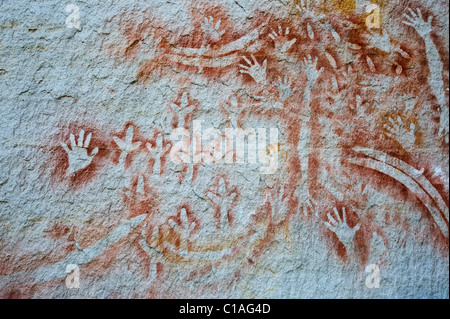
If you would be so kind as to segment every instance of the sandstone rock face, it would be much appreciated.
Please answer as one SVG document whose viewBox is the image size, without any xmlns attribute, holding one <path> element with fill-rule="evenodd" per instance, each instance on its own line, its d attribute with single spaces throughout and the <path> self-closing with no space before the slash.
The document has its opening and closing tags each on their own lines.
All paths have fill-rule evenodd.
<svg viewBox="0 0 450 319">
<path fill-rule="evenodd" d="M 448 2 L 441 0 L 377 0 L 373 1 L 301 0 L 172 1 L 164 0 L 19 1 L 1 0 L 0 5 L 0 125 L 0 297 L 5 298 L 449 298 L 449 192 L 448 89 L 449 83 Z"/>
</svg>

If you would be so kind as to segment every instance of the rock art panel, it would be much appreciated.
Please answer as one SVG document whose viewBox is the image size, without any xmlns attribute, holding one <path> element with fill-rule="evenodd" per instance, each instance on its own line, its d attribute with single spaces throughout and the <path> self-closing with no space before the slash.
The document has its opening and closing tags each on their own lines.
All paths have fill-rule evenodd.
<svg viewBox="0 0 450 319">
<path fill-rule="evenodd" d="M 448 298 L 449 209 L 448 46 L 448 3 L 439 0 L 419 1 L 323 1 L 319 0 L 241 1 L 123 1 L 112 2 L 94 1 L 89 5 L 73 1 L 69 8 L 56 2 L 41 3 L 4 1 L 0 7 L 5 20 L 1 22 L 0 69 L 3 112 L 0 193 L 1 242 L 0 295 L 4 298 L 211 298 Z M 379 288 L 367 284 L 368 268 L 380 270 Z"/>
</svg>

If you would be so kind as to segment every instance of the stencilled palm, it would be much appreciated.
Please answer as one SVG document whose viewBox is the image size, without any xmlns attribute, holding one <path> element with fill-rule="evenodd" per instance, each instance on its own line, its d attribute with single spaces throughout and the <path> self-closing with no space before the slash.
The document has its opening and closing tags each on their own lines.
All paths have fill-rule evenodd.
<svg viewBox="0 0 450 319">
<path fill-rule="evenodd" d="M 88 151 L 90 142 L 92 137 L 92 133 L 89 133 L 85 140 L 84 137 L 86 132 L 82 129 L 79 134 L 78 143 L 77 143 L 74 135 L 70 134 L 71 149 L 68 147 L 66 143 L 61 142 L 61 145 L 66 152 L 68 156 L 69 160 L 69 167 L 66 174 L 69 176 L 76 172 L 86 168 L 91 164 L 93 159 L 97 154 L 99 150 L 98 147 L 93 150 L 89 156 Z"/>
<path fill-rule="evenodd" d="M 275 47 L 275 54 L 278 59 L 282 60 L 286 58 L 286 53 L 292 46 L 292 45 L 296 43 L 297 39 L 295 38 L 294 38 L 290 40 L 288 38 L 290 31 L 289 27 L 286 28 L 285 32 L 284 33 L 280 24 L 278 28 L 278 34 L 276 31 L 272 31 L 272 33 L 268 36 L 274 41 Z"/>
<path fill-rule="evenodd" d="M 310 1 L 308 0 L 301 0 L 300 5 L 296 6 L 299 11 L 302 15 L 302 16 L 311 18 L 312 20 L 316 22 L 325 17 L 325 15 L 324 14 L 316 15 L 315 11 Z M 307 23 L 307 27 L 308 37 L 312 40 L 314 39 L 315 35 L 312 27 L 310 23 Z"/>
<path fill-rule="evenodd" d="M 418 34 L 422 37 L 425 43 L 428 63 L 428 67 L 430 71 L 428 78 L 428 82 L 434 95 L 435 95 L 439 103 L 441 110 L 441 116 L 438 136 L 443 139 L 447 144 L 449 141 L 449 122 L 448 118 L 449 114 L 449 109 L 446 102 L 446 91 L 443 76 L 442 78 L 443 66 L 438 50 L 431 37 L 433 16 L 429 16 L 427 23 L 423 18 L 421 11 L 417 8 L 415 13 L 412 9 L 408 8 L 410 15 L 405 13 L 404 16 L 406 19 L 403 23 L 414 28 Z"/>
<path fill-rule="evenodd" d="M 273 225 L 277 225 L 285 220 L 289 212 L 288 203 L 289 198 L 286 196 L 284 186 L 280 186 L 269 192 L 266 196 L 266 200 L 268 200 L 270 204 L 271 208 L 271 217 Z"/>
<path fill-rule="evenodd" d="M 369 43 L 371 46 L 385 52 L 392 53 L 396 52 L 401 54 L 404 58 L 410 58 L 409 54 L 402 50 L 400 47 L 393 45 L 390 37 L 388 33 L 385 29 L 383 29 L 381 34 L 378 33 L 371 30 L 368 30 L 369 34 L 365 34 L 364 37 Z"/>
<path fill-rule="evenodd" d="M 303 16 L 308 17 L 315 19 L 315 20 L 324 18 L 326 16 L 323 14 L 316 15 L 315 10 L 310 0 L 300 0 L 300 5 L 298 5 L 296 6 L 299 11 Z"/>
<path fill-rule="evenodd" d="M 338 80 L 336 76 L 333 76 L 331 80 L 331 90 L 327 92 L 327 95 L 336 103 L 332 104 L 340 110 L 345 106 L 345 101 L 348 94 L 349 89 L 358 84 L 357 81 L 358 75 L 350 65 L 347 71 L 342 71 L 341 76 L 344 80 L 343 79 L 344 84 L 342 89 L 339 88 Z"/>
<path fill-rule="evenodd" d="M 207 42 L 214 43 L 218 42 L 225 33 L 225 30 L 220 31 L 221 20 L 219 20 L 214 26 L 214 21 L 213 17 L 209 17 L 209 19 L 205 16 L 204 22 L 200 23 L 203 31 L 204 41 Z"/>
<path fill-rule="evenodd" d="M 187 211 L 185 208 L 181 208 L 180 216 L 181 224 L 178 224 L 175 220 L 171 219 L 167 220 L 171 228 L 178 234 L 179 234 L 181 242 L 180 243 L 180 247 L 185 250 L 188 250 L 188 243 L 190 239 L 193 239 L 194 235 L 194 230 L 196 226 L 195 220 L 190 223 L 187 215 Z"/>
<path fill-rule="evenodd" d="M 165 156 L 168 151 L 170 150 L 171 146 L 172 145 L 168 144 L 164 146 L 163 139 L 163 134 L 158 134 L 156 140 L 156 144 L 153 148 L 152 144 L 148 143 L 147 142 L 146 146 L 151 155 L 155 160 L 155 162 L 153 170 L 153 175 L 156 176 L 160 176 L 161 174 L 161 158 Z"/>
<path fill-rule="evenodd" d="M 331 231 L 336 234 L 339 240 L 345 247 L 347 251 L 352 244 L 356 233 L 360 228 L 361 224 L 359 222 L 354 228 L 350 228 L 347 223 L 347 216 L 345 206 L 342 210 L 343 216 L 341 220 L 341 218 L 337 209 L 338 208 L 333 208 L 336 218 L 335 220 L 330 213 L 327 214 L 329 222 L 324 222 L 325 226 Z"/>
<path fill-rule="evenodd" d="M 278 88 L 279 94 L 279 101 L 283 103 L 284 104 L 297 90 L 297 88 L 293 88 L 292 85 L 292 80 L 285 76 L 283 80 L 280 76 L 279 78 L 279 82 L 274 85 Z"/>
<path fill-rule="evenodd" d="M 241 72 L 240 73 L 244 74 L 249 74 L 257 83 L 262 85 L 266 84 L 267 76 L 267 60 L 264 61 L 262 66 L 259 64 L 254 55 L 252 55 L 253 63 L 247 58 L 245 56 L 243 57 L 246 62 L 248 66 L 241 64 L 238 65 L 243 69 L 239 71 Z"/>
<path fill-rule="evenodd" d="M 301 63 L 302 67 L 305 71 L 307 78 L 309 87 L 311 88 L 316 85 L 317 80 L 322 72 L 323 72 L 324 68 L 317 69 L 318 58 L 316 57 L 313 59 L 309 54 Z"/>
<path fill-rule="evenodd" d="M 113 138 L 114 141 L 120 149 L 121 153 L 119 160 L 119 166 L 124 167 L 126 158 L 129 154 L 135 151 L 141 146 L 142 142 L 137 142 L 133 143 L 134 133 L 134 128 L 131 124 L 127 130 L 126 135 L 124 139 L 120 139 L 119 137 L 115 136 Z"/>
<path fill-rule="evenodd" d="M 215 206 L 220 208 L 220 230 L 225 231 L 229 230 L 228 210 L 230 210 L 237 195 L 236 191 L 229 191 L 226 186 L 225 180 L 222 177 L 219 181 L 218 187 L 216 191 L 208 190 L 207 193 L 207 197 Z"/>
<path fill-rule="evenodd" d="M 319 218 L 319 212 L 317 209 L 317 203 L 314 199 L 310 198 L 303 203 L 299 204 L 299 212 L 303 212 L 303 214 L 305 217 L 309 216 L 309 212 L 313 213 L 315 216 L 315 217 Z"/>
<path fill-rule="evenodd" d="M 350 176 L 351 172 L 344 172 L 343 175 L 345 179 L 332 178 L 340 188 L 342 196 L 342 198 L 346 198 L 349 203 L 348 206 L 354 211 L 359 214 L 363 214 L 379 206 L 379 195 L 376 190 L 369 186 L 365 180 L 360 180 L 356 183 Z"/>
<path fill-rule="evenodd" d="M 402 22 L 406 25 L 413 27 L 420 36 L 423 37 L 429 36 L 432 30 L 432 26 L 431 24 L 433 20 L 433 16 L 429 17 L 427 22 L 424 21 L 421 11 L 417 8 L 415 13 L 412 9 L 408 8 L 410 15 L 409 15 L 405 13 L 403 14 L 406 19 L 406 20 Z"/>
<path fill-rule="evenodd" d="M 262 115 L 263 114 L 271 110 L 273 110 L 277 111 L 277 109 L 281 109 L 284 108 L 283 103 L 275 101 L 270 97 L 268 96 L 252 96 L 253 100 L 258 101 L 254 104 L 252 106 L 254 112 L 262 112 Z"/>
<path fill-rule="evenodd" d="M 182 95 L 181 99 L 180 104 L 178 104 L 172 103 L 171 106 L 174 111 L 178 114 L 179 121 L 178 126 L 178 128 L 184 128 L 185 126 L 185 120 L 187 116 L 194 112 L 197 107 L 197 104 L 189 104 L 189 94 L 185 91 Z"/>
<path fill-rule="evenodd" d="M 409 129 L 404 123 L 399 115 L 396 122 L 393 118 L 389 118 L 390 124 L 383 125 L 386 130 L 385 134 L 391 138 L 397 141 L 407 150 L 411 150 L 414 146 L 416 140 L 415 137 L 415 124 L 413 123 L 410 124 Z"/>
<path fill-rule="evenodd" d="M 163 38 L 159 37 L 155 40 L 155 35 L 153 32 L 150 36 L 146 35 L 144 37 L 141 45 L 141 49 L 140 56 L 145 60 L 153 60 L 160 56 L 164 51 L 164 49 L 158 49 L 159 44 L 161 43 L 162 39 Z"/>
<path fill-rule="evenodd" d="M 305 217 L 309 216 L 308 211 L 312 212 L 317 217 L 319 217 L 319 212 L 317 208 L 318 205 L 316 200 L 312 196 L 309 189 L 308 175 L 306 174 L 302 176 L 295 190 L 294 191 L 293 196 L 299 200 L 298 209 L 298 213 L 303 213 Z M 302 153 L 301 149 L 298 149 L 299 154 L 300 158 L 305 158 Z"/>
<path fill-rule="evenodd" d="M 149 271 L 148 276 L 150 282 L 154 281 L 157 277 L 157 264 L 159 263 L 164 264 L 163 256 L 159 248 L 160 244 L 159 232 L 159 228 L 155 227 L 150 238 L 150 243 L 147 239 L 147 230 L 144 230 L 142 234 L 141 233 L 141 238 L 139 243 L 141 248 L 146 252 L 150 259 Z"/>
</svg>

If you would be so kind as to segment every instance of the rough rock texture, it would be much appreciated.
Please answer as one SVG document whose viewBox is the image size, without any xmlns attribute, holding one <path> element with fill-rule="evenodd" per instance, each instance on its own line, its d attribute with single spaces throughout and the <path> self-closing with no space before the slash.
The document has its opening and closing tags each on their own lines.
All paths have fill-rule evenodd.
<svg viewBox="0 0 450 319">
<path fill-rule="evenodd" d="M 0 296 L 4 298 L 399 298 L 449 298 L 449 208 L 448 97 L 449 73 L 448 2 L 443 0 L 308 1 L 268 0 L 203 1 L 135 0 L 74 1 L 70 4 L 60 1 L 0 0 Z M 237 130 L 236 153 L 230 128 Z"/>
</svg>

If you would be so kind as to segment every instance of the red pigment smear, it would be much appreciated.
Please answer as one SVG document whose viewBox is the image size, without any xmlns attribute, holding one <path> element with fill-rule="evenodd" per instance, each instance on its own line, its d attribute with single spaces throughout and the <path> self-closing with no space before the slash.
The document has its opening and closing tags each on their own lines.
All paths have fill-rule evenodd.
<svg viewBox="0 0 450 319">
<path fill-rule="evenodd" d="M 64 184 L 75 190 L 80 188 L 93 181 L 99 172 L 109 163 L 111 154 L 111 142 L 108 135 L 99 128 L 89 123 L 82 124 L 74 122 L 69 124 L 61 124 L 59 133 L 51 138 L 50 146 L 47 152 L 47 161 L 44 162 L 42 170 L 51 170 L 52 180 L 52 185 L 56 186 Z M 69 166 L 68 155 L 61 145 L 62 142 L 66 143 L 70 149 L 70 134 L 74 134 L 76 141 L 78 141 L 79 133 L 82 128 L 85 132 L 85 137 L 92 132 L 92 138 L 88 150 L 89 155 L 95 148 L 99 149 L 98 154 L 94 156 L 91 164 L 84 169 L 74 173 L 70 176 L 66 175 Z"/>
<path fill-rule="evenodd" d="M 139 177 L 135 177 L 132 183 L 131 190 L 124 193 L 124 200 L 129 208 L 129 218 L 131 219 L 144 214 L 151 216 L 157 211 L 159 206 L 158 195 L 149 185 L 147 177 L 143 176 L 142 177 L 144 180 L 144 190 L 145 194 L 141 194 L 137 193 L 137 186 Z"/>
</svg>

